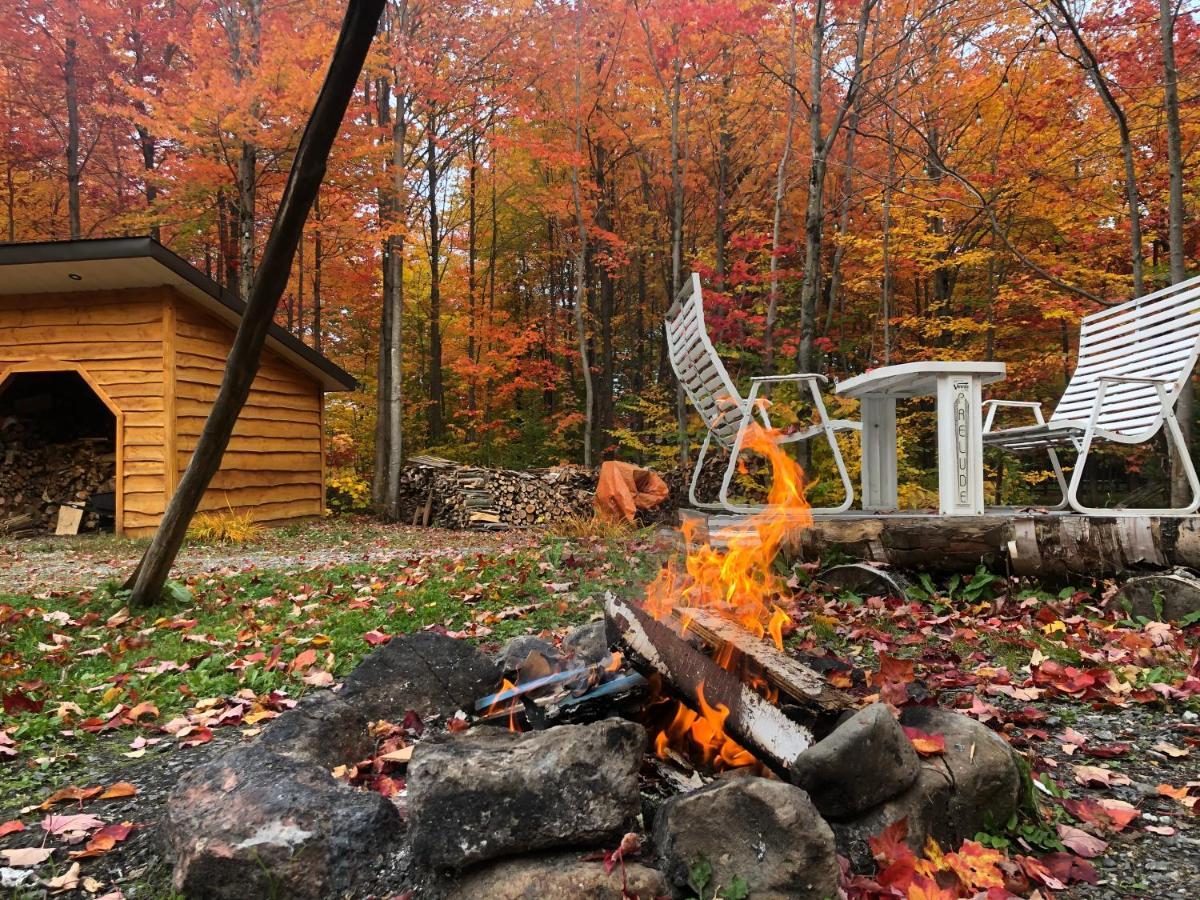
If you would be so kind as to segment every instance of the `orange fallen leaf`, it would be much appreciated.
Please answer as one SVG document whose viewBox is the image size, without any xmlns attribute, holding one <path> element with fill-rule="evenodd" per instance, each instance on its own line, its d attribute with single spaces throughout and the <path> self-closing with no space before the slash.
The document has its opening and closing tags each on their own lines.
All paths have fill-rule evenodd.
<svg viewBox="0 0 1200 900">
<path fill-rule="evenodd" d="M 136 826 L 133 822 L 126 822 L 109 825 L 96 832 L 90 839 L 82 851 L 74 851 L 70 853 L 71 858 L 76 859 L 100 856 L 110 851 L 120 842 L 125 840 Z"/>
<path fill-rule="evenodd" d="M 135 796 L 138 791 L 136 787 L 130 783 L 122 781 L 113 784 L 106 789 L 99 795 L 99 799 L 111 799 Z"/>
<path fill-rule="evenodd" d="M 903 726 L 903 730 L 917 752 L 922 756 L 942 755 L 945 751 L 945 736 L 940 734 L 930 734 L 914 727 Z"/>
<path fill-rule="evenodd" d="M 103 785 L 86 788 L 82 788 L 72 785 L 52 793 L 41 805 L 41 809 L 48 809 L 57 803 L 67 801 L 76 801 L 80 803 L 94 798 L 104 791 Z"/>
</svg>

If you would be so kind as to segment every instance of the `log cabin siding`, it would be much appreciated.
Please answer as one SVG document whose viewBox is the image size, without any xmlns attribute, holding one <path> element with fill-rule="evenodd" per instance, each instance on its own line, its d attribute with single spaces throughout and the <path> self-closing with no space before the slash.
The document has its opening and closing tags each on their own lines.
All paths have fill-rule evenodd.
<svg viewBox="0 0 1200 900">
<path fill-rule="evenodd" d="M 322 387 L 269 350 L 264 350 L 262 364 L 219 469 L 200 506 L 200 510 L 249 512 L 255 520 L 266 522 L 322 514 L 324 505 L 322 410 Z M 225 360 L 233 339 L 233 329 L 179 297 L 174 304 L 175 337 L 172 349 L 175 390 L 172 405 L 174 422 L 176 471 L 181 473 L 190 459 L 223 376 Z"/>
</svg>

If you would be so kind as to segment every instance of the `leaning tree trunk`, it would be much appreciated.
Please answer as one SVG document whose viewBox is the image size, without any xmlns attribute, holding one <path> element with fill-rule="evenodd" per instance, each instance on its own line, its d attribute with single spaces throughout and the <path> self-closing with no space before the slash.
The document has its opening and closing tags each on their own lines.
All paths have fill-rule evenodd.
<svg viewBox="0 0 1200 900">
<path fill-rule="evenodd" d="M 221 386 L 192 456 L 151 543 L 126 585 L 132 587 L 131 604 L 145 607 L 158 601 L 191 519 L 220 464 L 235 425 L 251 389 L 261 361 L 261 355 L 278 302 L 287 284 L 297 247 L 307 217 L 325 173 L 327 160 L 375 33 L 385 0 L 349 0 L 342 27 L 326 77 L 304 132 L 227 361 Z"/>
</svg>

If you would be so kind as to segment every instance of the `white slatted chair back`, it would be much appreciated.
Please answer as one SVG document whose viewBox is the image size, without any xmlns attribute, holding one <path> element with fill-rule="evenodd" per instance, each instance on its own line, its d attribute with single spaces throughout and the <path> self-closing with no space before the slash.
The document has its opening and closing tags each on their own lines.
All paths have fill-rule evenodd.
<svg viewBox="0 0 1200 900">
<path fill-rule="evenodd" d="M 700 277 L 694 273 L 682 287 L 666 317 L 665 330 L 669 358 L 673 369 L 685 392 L 706 423 L 715 441 L 725 448 L 731 448 L 743 417 L 744 401 L 729 375 L 708 335 L 705 322 Z"/>
<path fill-rule="evenodd" d="M 1151 378 L 1169 382 L 1168 390 L 1174 398 L 1181 382 L 1190 375 L 1200 353 L 1200 276 L 1088 316 L 1082 320 L 1077 365 L 1065 392 L 1049 422 L 1087 422 L 1091 416 L 1101 377 Z M 1108 385 L 1096 423 L 1099 429 L 1128 436 L 1154 433 L 1162 424 L 1164 413 L 1155 385 L 1143 383 L 1117 383 Z"/>
</svg>

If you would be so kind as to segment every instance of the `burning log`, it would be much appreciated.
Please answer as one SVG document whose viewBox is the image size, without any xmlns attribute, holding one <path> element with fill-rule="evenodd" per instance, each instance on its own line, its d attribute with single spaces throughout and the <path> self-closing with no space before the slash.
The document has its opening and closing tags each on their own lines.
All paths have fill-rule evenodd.
<svg viewBox="0 0 1200 900">
<path fill-rule="evenodd" d="M 658 674 L 670 690 L 694 708 L 727 711 L 722 726 L 725 732 L 783 778 L 788 778 L 795 760 L 816 741 L 812 728 L 819 724 L 816 716 L 808 725 L 793 721 L 765 697 L 743 682 L 738 675 L 723 668 L 680 636 L 671 622 L 658 621 L 638 606 L 610 597 L 606 603 L 606 615 L 611 635 L 625 649 L 632 664 L 646 675 Z M 812 698 L 804 686 L 792 685 L 787 696 L 797 693 Z"/>
<path fill-rule="evenodd" d="M 819 673 L 777 650 L 769 643 L 748 633 L 737 625 L 701 608 L 676 608 L 671 612 L 684 634 L 691 633 L 715 650 L 719 657 L 734 652 L 741 654 L 750 668 L 790 702 L 818 720 L 834 718 L 852 705 L 849 697 L 831 686 Z"/>
</svg>

